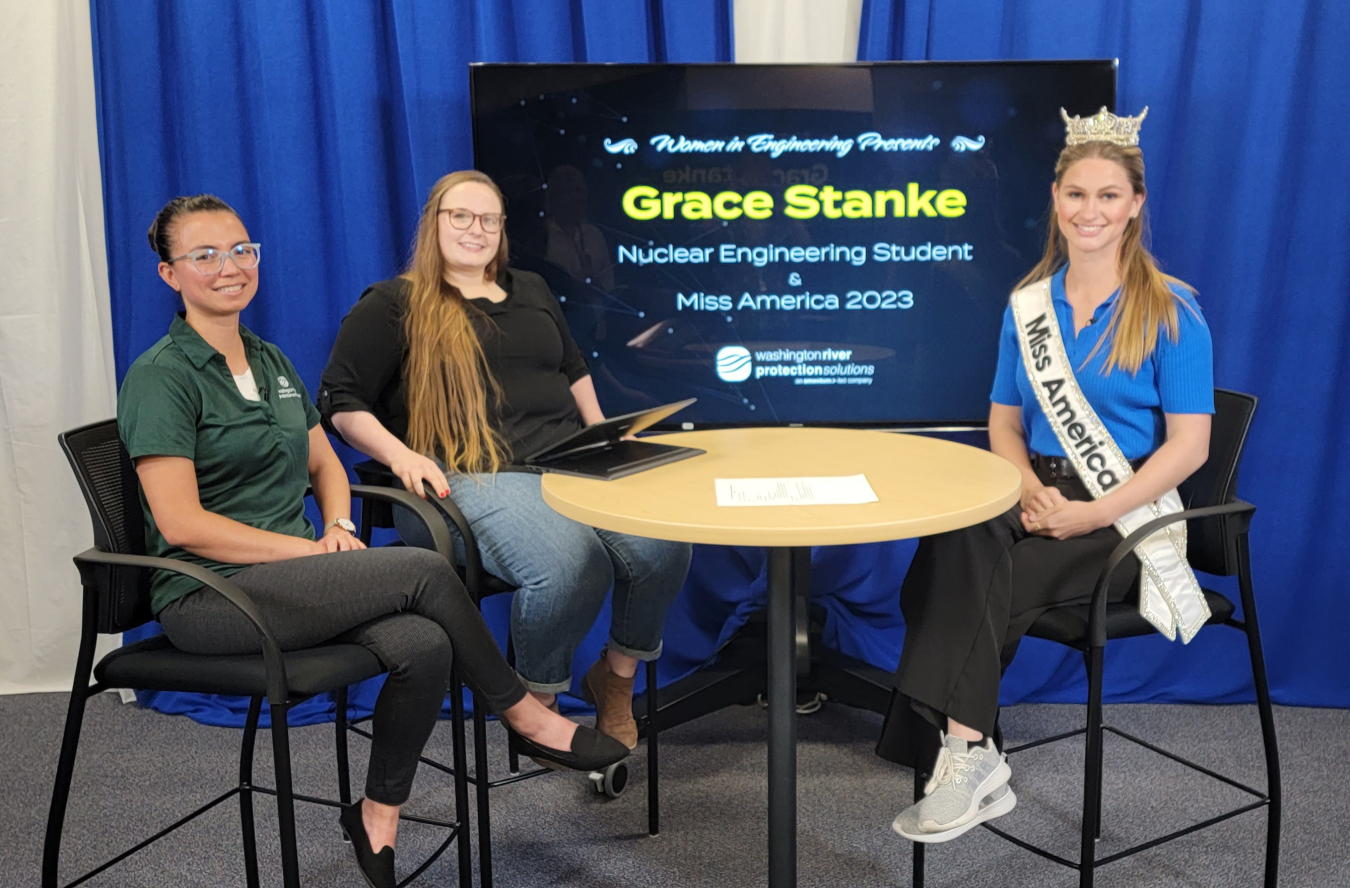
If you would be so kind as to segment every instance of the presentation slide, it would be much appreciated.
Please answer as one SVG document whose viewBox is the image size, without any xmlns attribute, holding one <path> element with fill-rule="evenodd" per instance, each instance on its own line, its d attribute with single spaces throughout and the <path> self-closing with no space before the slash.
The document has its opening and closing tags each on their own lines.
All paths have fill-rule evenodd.
<svg viewBox="0 0 1350 888">
<path fill-rule="evenodd" d="M 906 63 L 845 65 L 477 65 L 471 71 L 476 166 L 498 181 L 506 196 L 512 264 L 544 275 L 590 365 L 602 406 L 610 416 L 692 396 L 698 402 L 672 419 L 674 425 L 803 424 L 913 425 L 984 422 L 1002 317 L 1012 285 L 1036 262 L 1042 249 L 1054 162 L 1064 140 L 1060 108 L 1083 116 L 1114 105 L 1115 67 L 1112 62 Z"/>
</svg>

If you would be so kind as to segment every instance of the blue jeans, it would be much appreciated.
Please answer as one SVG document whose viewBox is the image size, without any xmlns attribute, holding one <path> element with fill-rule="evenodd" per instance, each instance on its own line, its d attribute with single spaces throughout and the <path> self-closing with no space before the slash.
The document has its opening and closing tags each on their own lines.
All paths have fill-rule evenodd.
<svg viewBox="0 0 1350 888">
<path fill-rule="evenodd" d="M 637 537 L 586 526 L 558 514 L 542 500 L 540 475 L 505 471 L 498 474 L 449 475 L 452 498 L 466 517 L 477 540 L 484 571 L 518 587 L 512 607 L 512 634 L 518 674 L 530 690 L 541 693 L 566 692 L 571 686 L 571 664 L 577 648 L 591 628 L 612 586 L 613 590 L 610 648 L 643 661 L 659 657 L 665 615 L 682 587 L 693 552 L 688 544 Z M 396 508 L 394 520 L 402 538 L 410 545 L 431 547 L 423 527 Z M 452 527 L 458 557 L 463 558 L 463 543 Z"/>
</svg>

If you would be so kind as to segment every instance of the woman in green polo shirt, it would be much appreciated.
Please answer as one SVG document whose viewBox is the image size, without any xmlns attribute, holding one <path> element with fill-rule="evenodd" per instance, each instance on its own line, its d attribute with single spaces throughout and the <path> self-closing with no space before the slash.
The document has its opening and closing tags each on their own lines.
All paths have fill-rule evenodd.
<svg viewBox="0 0 1350 888">
<path fill-rule="evenodd" d="M 399 807 L 408 797 L 420 754 L 440 711 L 453 654 L 463 679 L 513 728 L 512 744 L 525 753 L 583 771 L 607 766 L 629 754 L 621 742 L 552 713 L 529 694 L 505 660 L 463 587 L 438 556 L 420 548 L 368 549 L 351 533 L 349 484 L 299 376 L 281 351 L 240 325 L 238 316 L 257 292 L 260 251 L 231 207 L 211 194 L 170 200 L 148 231 L 161 278 L 181 295 L 185 310 L 173 320 L 167 335 L 132 363 L 117 399 L 119 429 L 140 480 L 149 554 L 187 560 L 228 576 L 253 599 L 283 649 L 298 649 L 336 640 L 368 646 L 390 673 L 376 702 L 366 797 L 341 813 L 362 871 L 373 886 L 394 885 L 393 855 Z M 179 575 L 162 574 L 152 584 L 153 607 L 170 640 L 182 650 L 205 654 L 256 653 L 258 637 L 248 621 L 221 596 Z M 303 513 L 306 487 L 311 485 L 326 526 L 319 536 Z"/>
</svg>

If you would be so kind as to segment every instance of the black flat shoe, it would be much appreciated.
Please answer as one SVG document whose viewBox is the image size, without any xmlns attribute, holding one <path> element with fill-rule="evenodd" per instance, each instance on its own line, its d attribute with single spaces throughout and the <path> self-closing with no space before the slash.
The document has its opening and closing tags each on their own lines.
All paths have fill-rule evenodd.
<svg viewBox="0 0 1350 888">
<path fill-rule="evenodd" d="M 530 757 L 541 764 L 552 765 L 571 770 L 586 772 L 601 770 L 627 757 L 631 752 L 623 743 L 592 728 L 578 725 L 568 752 L 539 745 L 511 729 L 509 736 L 510 748 L 518 754 Z"/>
<path fill-rule="evenodd" d="M 342 808 L 339 817 L 340 823 L 350 839 L 360 871 L 370 888 L 397 888 L 394 865 L 394 848 L 386 846 L 378 853 L 373 852 L 362 818 L 362 799 Z"/>
</svg>

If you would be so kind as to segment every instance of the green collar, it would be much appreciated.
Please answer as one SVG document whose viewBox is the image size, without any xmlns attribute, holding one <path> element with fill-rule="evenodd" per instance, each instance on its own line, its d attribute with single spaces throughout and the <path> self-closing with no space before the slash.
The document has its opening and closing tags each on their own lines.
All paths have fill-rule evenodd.
<svg viewBox="0 0 1350 888">
<path fill-rule="evenodd" d="M 184 312 L 177 312 L 171 324 L 169 336 L 194 366 L 198 370 L 202 369 L 214 356 L 224 356 L 201 337 L 186 321 Z M 247 353 L 251 357 L 256 354 L 261 344 L 261 340 L 241 323 L 239 328 Z"/>
</svg>

